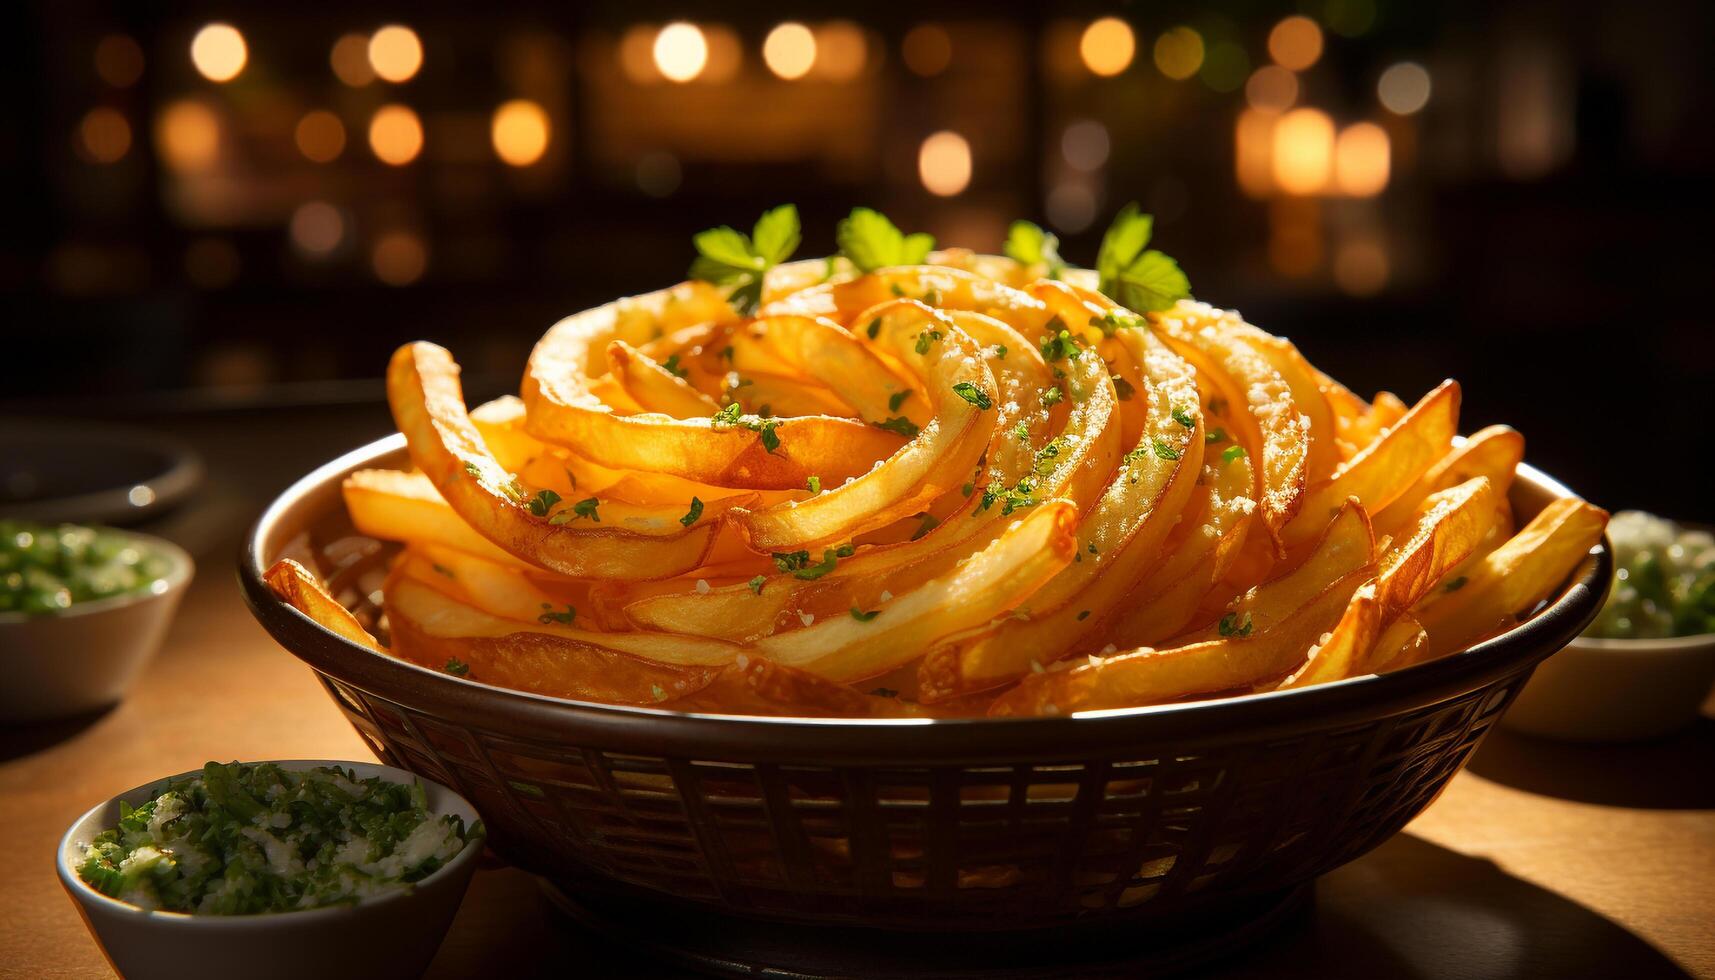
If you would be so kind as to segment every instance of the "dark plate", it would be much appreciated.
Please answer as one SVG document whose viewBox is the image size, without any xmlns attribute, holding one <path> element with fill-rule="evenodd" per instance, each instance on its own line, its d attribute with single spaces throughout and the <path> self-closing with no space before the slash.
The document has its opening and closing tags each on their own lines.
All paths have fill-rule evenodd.
<svg viewBox="0 0 1715 980">
<path fill-rule="evenodd" d="M 78 422 L 26 419 L 0 419 L 0 516 L 42 521 L 116 525 L 134 524 L 173 508 L 201 484 L 204 466 L 195 453 L 179 441 L 145 430 Z"/>
</svg>

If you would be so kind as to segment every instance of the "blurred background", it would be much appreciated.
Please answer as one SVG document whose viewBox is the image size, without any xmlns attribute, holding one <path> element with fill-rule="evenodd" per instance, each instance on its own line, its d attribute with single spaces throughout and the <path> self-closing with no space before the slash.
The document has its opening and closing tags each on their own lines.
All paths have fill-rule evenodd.
<svg viewBox="0 0 1715 980">
<path fill-rule="evenodd" d="M 1528 434 L 1530 458 L 1606 507 L 1645 507 L 1690 520 L 1715 518 L 1703 485 L 1684 476 L 1710 446 L 1712 238 L 1715 5 L 1702 2 L 1411 3 L 1404 0 L 1233 0 L 1107 4 L 719 5 L 607 3 L 133 4 L 37 1 L 12 8 L 0 158 L 8 201 L 0 232 L 0 411 L 17 425 L 51 417 L 139 422 L 169 434 L 197 432 L 205 455 L 297 438 L 325 459 L 387 428 L 379 376 L 393 346 L 420 336 L 447 344 L 465 365 L 473 398 L 513 389 L 531 343 L 558 316 L 683 277 L 694 231 L 722 222 L 747 227 L 766 206 L 795 201 L 805 218 L 805 255 L 832 251 L 834 222 L 861 203 L 944 242 L 997 251 L 1010 220 L 1029 217 L 1060 235 L 1068 258 L 1088 264 L 1111 214 L 1132 199 L 1157 216 L 1155 245 L 1180 259 L 1198 296 L 1293 338 L 1317 364 L 1365 394 L 1385 387 L 1410 401 L 1447 375 L 1464 382 L 1466 430 L 1504 420 Z"/>
</svg>

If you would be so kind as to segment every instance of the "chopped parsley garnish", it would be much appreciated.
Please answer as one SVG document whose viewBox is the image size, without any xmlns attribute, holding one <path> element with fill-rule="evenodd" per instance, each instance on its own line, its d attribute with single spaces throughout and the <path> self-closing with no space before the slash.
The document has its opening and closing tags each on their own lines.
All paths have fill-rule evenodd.
<svg viewBox="0 0 1715 980">
<path fill-rule="evenodd" d="M 1034 477 L 1026 476 L 1010 489 L 996 484 L 991 484 L 983 490 L 982 498 L 973 515 L 982 513 L 999 500 L 1002 505 L 1001 514 L 1008 517 L 1014 510 L 1037 505 L 1040 501 L 1031 495 L 1038 486 Z"/>
<path fill-rule="evenodd" d="M 906 417 L 890 417 L 886 421 L 872 423 L 875 427 L 896 433 L 906 438 L 915 438 L 921 430 Z"/>
<path fill-rule="evenodd" d="M 863 611 L 854 605 L 850 610 L 850 614 L 852 618 L 860 622 L 868 622 L 878 616 L 881 610 Z"/>
<path fill-rule="evenodd" d="M 752 315 L 759 304 L 764 277 L 768 270 L 789 258 L 801 242 L 800 220 L 795 206 L 788 204 L 768 210 L 757 220 L 750 237 L 726 225 L 706 230 L 693 236 L 693 243 L 699 255 L 690 267 L 689 278 L 732 287 L 730 302 L 741 314 Z"/>
<path fill-rule="evenodd" d="M 445 566 L 438 563 L 432 563 L 431 566 L 434 572 L 450 579 L 456 579 L 455 573 L 450 569 Z"/>
<path fill-rule="evenodd" d="M 806 490 L 813 495 L 819 495 L 822 491 L 820 476 L 810 475 L 806 482 Z"/>
<path fill-rule="evenodd" d="M 599 500 L 595 497 L 590 497 L 575 503 L 572 508 L 573 518 L 587 518 L 598 524 L 601 520 L 598 512 Z"/>
<path fill-rule="evenodd" d="M 778 422 L 771 419 L 763 422 L 760 427 L 761 443 L 767 453 L 773 454 L 781 443 L 776 430 Z"/>
<path fill-rule="evenodd" d="M 1171 416 L 1178 424 L 1187 429 L 1192 429 L 1196 425 L 1195 420 L 1191 415 L 1187 409 L 1180 407 L 1174 407 L 1171 411 Z"/>
<path fill-rule="evenodd" d="M 1058 252 L 1059 239 L 1030 221 L 1018 220 L 1011 224 L 1004 247 L 1004 255 L 1026 266 L 1041 264 L 1046 265 L 1046 276 L 1050 279 L 1060 279 L 1067 265 Z"/>
<path fill-rule="evenodd" d="M 1134 202 L 1121 210 L 1104 236 L 1098 252 L 1097 265 L 1100 291 L 1132 310 L 1150 312 L 1167 309 L 1190 295 L 1189 281 L 1174 260 L 1159 251 L 1145 248 L 1152 234 L 1153 216 L 1141 213 Z"/>
<path fill-rule="evenodd" d="M 722 348 L 720 355 L 723 359 L 730 363 L 733 359 L 735 351 L 733 345 L 729 344 Z"/>
<path fill-rule="evenodd" d="M 974 491 L 974 482 L 966 482 L 961 489 L 962 496 L 969 498 Z"/>
<path fill-rule="evenodd" d="M 810 556 L 808 550 L 800 550 L 795 552 L 783 553 L 771 553 L 771 557 L 777 569 L 783 573 L 789 573 L 805 567 L 809 564 Z"/>
<path fill-rule="evenodd" d="M 556 612 L 551 604 L 543 603 L 540 608 L 546 610 L 538 616 L 538 621 L 543 624 L 558 623 L 564 625 L 571 625 L 575 620 L 578 611 L 572 606 L 568 604 L 562 612 Z"/>
<path fill-rule="evenodd" d="M 1076 620 L 1081 622 L 1089 617 L 1092 612 L 1089 610 L 1082 610 L 1076 615 Z"/>
<path fill-rule="evenodd" d="M 688 512 L 678 520 L 682 526 L 690 527 L 700 518 L 704 511 L 704 504 L 698 497 L 693 496 L 690 503 Z"/>
<path fill-rule="evenodd" d="M 1040 347 L 1040 352 L 1046 361 L 1053 362 L 1077 356 L 1080 352 L 1081 348 L 1068 330 L 1062 329 L 1050 334 L 1042 343 Z"/>
<path fill-rule="evenodd" d="M 952 384 L 952 390 L 963 400 L 975 406 L 980 410 L 986 410 L 992 408 L 992 401 L 989 395 L 974 383 L 965 381 Z"/>
<path fill-rule="evenodd" d="M 1042 390 L 1040 394 L 1041 404 L 1045 407 L 1050 407 L 1061 402 L 1064 396 L 1063 390 L 1059 386 L 1054 386 Z"/>
<path fill-rule="evenodd" d="M 881 318 L 877 317 L 872 319 L 867 328 L 867 335 L 872 340 L 877 338 L 881 324 Z"/>
<path fill-rule="evenodd" d="M 1030 433 L 1028 424 L 1021 420 L 1014 428 L 1013 433 L 1018 440 L 1026 443 L 1029 439 Z"/>
<path fill-rule="evenodd" d="M 796 561 L 796 570 L 781 568 L 782 572 L 791 571 L 795 578 L 803 580 L 816 580 L 834 570 L 837 566 L 839 558 L 850 557 L 855 549 L 850 545 L 843 545 L 837 548 L 824 550 L 822 561 L 810 566 L 808 553 L 803 551 L 792 553 L 789 557 Z M 780 555 L 775 555 L 776 565 L 780 566 Z"/>
<path fill-rule="evenodd" d="M 546 517 L 555 505 L 559 503 L 562 499 L 558 493 L 550 489 L 542 489 L 526 501 L 525 506 L 530 513 L 537 517 Z"/>
<path fill-rule="evenodd" d="M 742 408 L 738 403 L 734 402 L 718 410 L 711 418 L 712 427 L 718 429 L 738 425 L 743 413 Z"/>
<path fill-rule="evenodd" d="M 680 354 L 674 353 L 661 363 L 662 368 L 668 372 L 682 379 L 686 377 L 687 373 L 686 369 L 680 366 Z"/>
<path fill-rule="evenodd" d="M 766 582 L 766 576 L 758 574 L 747 583 L 753 594 L 760 595 L 763 587 Z"/>
<path fill-rule="evenodd" d="M 667 700 L 668 694 L 665 689 L 659 684 L 652 684 L 651 689 L 652 696 L 656 702 Z"/>
<path fill-rule="evenodd" d="M 1224 398 L 1217 396 L 1210 399 L 1206 410 L 1211 414 L 1218 415 L 1225 415 L 1227 408 L 1227 403 Z"/>
<path fill-rule="evenodd" d="M 889 396 L 888 405 L 890 411 L 897 412 L 902 404 L 910 396 L 911 392 L 908 388 L 907 390 L 897 392 Z"/>
<path fill-rule="evenodd" d="M 919 526 L 909 539 L 913 541 L 918 540 L 938 525 L 940 521 L 931 514 L 926 512 L 921 515 Z"/>
<path fill-rule="evenodd" d="M 915 352 L 920 355 L 927 354 L 933 343 L 942 339 L 942 334 L 939 330 L 929 329 L 920 333 L 917 338 L 914 347 Z"/>
<path fill-rule="evenodd" d="M 1155 455 L 1162 460 L 1176 460 L 1180 458 L 1181 454 L 1179 450 L 1171 446 L 1162 440 L 1157 439 L 1153 441 L 1153 450 Z"/>
<path fill-rule="evenodd" d="M 1063 437 L 1056 436 L 1035 453 L 1034 459 L 1033 470 L 1037 475 L 1045 476 L 1052 472 L 1057 465 L 1057 458 L 1065 447 L 1066 443 Z"/>
<path fill-rule="evenodd" d="M 1447 582 L 1443 587 L 1444 592 L 1449 593 L 1457 591 L 1466 585 L 1468 581 L 1468 576 L 1459 576 Z"/>
<path fill-rule="evenodd" d="M 935 238 L 925 233 L 903 234 L 897 226 L 883 214 L 867 207 L 857 207 L 837 225 L 836 239 L 841 253 L 862 272 L 869 273 L 881 268 L 922 264 L 934 246 Z"/>
<path fill-rule="evenodd" d="M 752 417 L 744 415 L 738 403 L 734 402 L 717 411 L 711 418 L 711 427 L 718 431 L 735 427 L 740 427 L 759 433 L 761 443 L 766 451 L 771 454 L 780 446 L 781 441 L 777 432 L 778 420 L 759 416 Z"/>
<path fill-rule="evenodd" d="M 1210 444 L 1227 439 L 1227 435 L 1223 427 L 1217 427 L 1205 432 L 1205 442 Z"/>
<path fill-rule="evenodd" d="M 1222 460 L 1226 463 L 1230 463 L 1245 456 L 1246 452 L 1243 446 L 1239 445 L 1234 445 L 1222 452 Z"/>
<path fill-rule="evenodd" d="M 1003 344 L 996 344 L 993 348 L 996 358 L 1004 360 L 1008 353 L 1008 347 Z"/>
<path fill-rule="evenodd" d="M 464 677 L 468 675 L 470 669 L 468 663 L 463 662 L 455 658 L 449 658 L 446 663 L 442 668 L 444 672 L 454 676 Z"/>
<path fill-rule="evenodd" d="M 1098 317 L 1091 317 L 1090 326 L 1099 328 L 1105 337 L 1112 337 L 1118 331 L 1124 329 L 1135 329 L 1142 328 L 1145 324 L 1144 318 L 1120 311 L 1111 310 Z"/>
<path fill-rule="evenodd" d="M 1223 615 L 1217 626 L 1218 634 L 1223 637 L 1248 637 L 1252 632 L 1253 624 L 1250 612 L 1245 612 L 1242 618 L 1236 613 L 1230 612 Z"/>
</svg>

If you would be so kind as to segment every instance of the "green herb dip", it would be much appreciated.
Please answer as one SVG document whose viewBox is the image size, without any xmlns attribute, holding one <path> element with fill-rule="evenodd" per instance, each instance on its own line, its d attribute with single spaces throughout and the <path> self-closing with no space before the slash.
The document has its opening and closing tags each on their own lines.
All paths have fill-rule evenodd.
<svg viewBox="0 0 1715 980">
<path fill-rule="evenodd" d="M 269 913 L 354 903 L 362 898 L 403 888 L 439 869 L 484 833 L 480 821 L 467 829 L 459 816 L 430 814 L 421 784 L 403 785 L 375 777 L 359 780 L 352 770 L 321 767 L 297 773 L 273 764 L 207 763 L 200 775 L 173 781 L 158 797 L 133 809 L 122 801 L 119 827 L 101 832 L 86 848 L 79 876 L 102 893 L 144 908 L 217 915 Z"/>
<path fill-rule="evenodd" d="M 1684 528 L 1673 522 L 1637 510 L 1615 513 L 1606 530 L 1614 548 L 1615 577 L 1604 607 L 1586 635 L 1604 638 L 1662 638 L 1715 632 L 1715 537 L 1705 531 Z"/>
<path fill-rule="evenodd" d="M 164 590 L 171 566 L 166 558 L 139 545 L 131 538 L 114 532 L 72 525 L 47 525 L 0 518 L 0 612 L 51 613 L 62 611 L 77 603 L 120 595 Z"/>
</svg>

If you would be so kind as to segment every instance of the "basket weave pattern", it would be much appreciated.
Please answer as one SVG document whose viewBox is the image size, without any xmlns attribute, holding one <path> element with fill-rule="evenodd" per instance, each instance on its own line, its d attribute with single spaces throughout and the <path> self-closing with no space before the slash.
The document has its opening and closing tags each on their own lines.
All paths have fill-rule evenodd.
<svg viewBox="0 0 1715 980">
<path fill-rule="evenodd" d="M 1131 746 L 1109 758 L 1001 766 L 819 767 L 610 753 L 597 747 L 511 738 L 447 723 L 323 677 L 332 695 L 381 758 L 456 788 L 478 805 L 501 852 L 559 876 L 583 878 L 591 873 L 669 895 L 784 919 L 915 928 L 1029 922 L 1047 926 L 1103 911 L 1173 906 L 1218 882 L 1224 895 L 1285 888 L 1340 865 L 1386 840 L 1429 803 L 1471 754 L 1523 681 L 1521 676 L 1434 707 L 1333 731 L 1275 741 L 1191 741 Z"/>
</svg>

